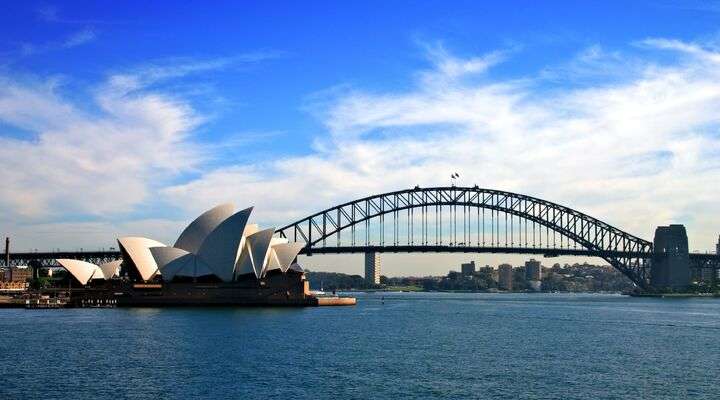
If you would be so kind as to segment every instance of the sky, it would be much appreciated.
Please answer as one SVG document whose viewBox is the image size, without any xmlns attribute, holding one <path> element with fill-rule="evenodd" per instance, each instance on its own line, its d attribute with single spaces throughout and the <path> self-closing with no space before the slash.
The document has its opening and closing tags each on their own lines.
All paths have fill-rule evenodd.
<svg viewBox="0 0 720 400">
<path fill-rule="evenodd" d="M 561 2 L 389 1 L 241 2 L 0 2 L 0 235 L 11 236 L 13 251 L 98 249 L 111 247 L 118 236 L 141 235 L 171 244 L 186 224 L 203 211 L 228 200 L 240 207 L 255 205 L 253 220 L 263 226 L 282 226 L 337 204 L 377 193 L 408 188 L 449 185 L 451 172 L 460 172 L 459 184 L 519 192 L 570 206 L 650 241 L 656 226 L 680 222 L 687 227 L 691 250 L 714 250 L 720 227 L 720 1 L 662 1 L 647 2 L 575 1 Z M 470 259 L 482 264 L 523 261 L 521 256 L 469 255 L 386 255 L 382 265 L 387 276 L 440 274 Z M 302 260 L 310 269 L 362 273 L 361 256 L 313 256 Z"/>
</svg>

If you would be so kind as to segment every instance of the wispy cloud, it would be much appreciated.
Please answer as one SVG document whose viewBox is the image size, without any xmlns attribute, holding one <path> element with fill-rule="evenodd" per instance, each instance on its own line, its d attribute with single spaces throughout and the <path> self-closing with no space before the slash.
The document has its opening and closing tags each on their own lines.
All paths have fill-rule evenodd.
<svg viewBox="0 0 720 400">
<path fill-rule="evenodd" d="M 548 87 L 542 74 L 514 80 L 464 79 L 483 75 L 500 60 L 495 53 L 462 59 L 443 51 L 429 53 L 432 69 L 416 73 L 416 86 L 408 91 L 365 92 L 356 88 L 333 90 L 331 99 L 324 100 L 325 112 L 321 114 L 330 134 L 318 137 L 313 154 L 248 165 L 238 165 L 212 170 L 193 181 L 163 189 L 166 199 L 178 205 L 199 205 L 240 198 L 251 204 L 261 204 L 256 213 L 267 222 L 286 223 L 335 203 L 391 189 L 446 184 L 449 172 L 460 171 L 465 183 L 529 193 L 577 207 L 644 237 L 651 237 L 655 226 L 675 221 L 688 224 L 693 247 L 709 248 L 717 234 L 720 206 L 713 202 L 720 177 L 720 66 L 717 52 L 699 45 L 670 40 L 645 40 L 647 57 L 588 49 L 572 62 L 577 69 L 590 62 L 593 68 L 601 68 L 604 61 L 613 68 L 624 60 L 632 60 L 634 73 L 610 75 L 583 85 Z M 677 51 L 675 62 L 660 64 L 653 61 L 657 51 Z"/>
<path fill-rule="evenodd" d="M 189 100 L 155 85 L 160 83 L 224 68 L 243 62 L 254 63 L 263 58 L 254 53 L 250 56 L 241 55 L 225 58 L 200 60 L 186 59 L 170 59 L 136 67 L 126 71 L 115 71 L 89 90 L 81 106 L 66 95 L 62 80 L 50 78 L 0 74 L 0 156 L 4 167 L 0 169 L 0 179 L 3 183 L 0 198 L 0 225 L 15 237 L 28 233 L 26 240 L 30 240 L 32 227 L 39 229 L 48 237 L 55 233 L 53 246 L 68 245 L 70 236 L 82 243 L 88 243 L 74 234 L 64 238 L 60 233 L 72 228 L 95 227 L 113 235 L 120 230 L 139 226 L 140 221 L 114 222 L 119 215 L 145 215 L 141 210 L 164 202 L 157 193 L 183 173 L 196 172 L 200 166 L 216 165 L 208 158 L 239 149 L 243 144 L 235 137 L 222 145 L 194 140 L 195 131 L 208 118 L 196 110 Z M 9 135 L 3 132 L 4 125 L 21 130 L 25 135 Z M 141 225 L 149 231 L 163 234 L 168 232 Z"/>
<path fill-rule="evenodd" d="M 68 36 L 62 44 L 62 47 L 66 48 L 70 48 L 75 47 L 92 41 L 97 37 L 94 31 L 90 29 L 85 29 Z"/>
<path fill-rule="evenodd" d="M 124 90 L 132 90 L 136 87 L 146 87 L 156 82 L 209 71 L 233 68 L 240 68 L 270 60 L 285 57 L 287 53 L 276 51 L 264 51 L 239 54 L 234 56 L 218 57 L 210 59 L 175 58 L 167 58 L 155 61 L 150 61 L 138 66 L 114 73 L 110 80 L 111 84 Z"/>
<path fill-rule="evenodd" d="M 312 151 L 300 157 L 266 153 L 261 160 L 237 164 L 226 156 L 226 146 L 198 145 L 192 137 L 204 119 L 186 98 L 162 89 L 158 82 L 279 56 L 273 52 L 208 60 L 160 61 L 113 73 L 90 93 L 95 111 L 81 108 L 63 96 L 57 82 L 51 79 L 23 80 L 11 75 L 2 77 L 0 96 L 0 122 L 34 133 L 31 139 L 12 139 L 0 136 L 0 158 L 13 167 L 0 170 L 3 191 L 0 200 L 4 222 L 43 221 L 62 215 L 118 215 L 155 204 L 174 205 L 189 216 L 219 202 L 232 201 L 256 205 L 256 218 L 267 224 L 283 224 L 336 203 L 379 192 L 407 187 L 447 184 L 449 172 L 461 172 L 463 183 L 528 193 L 576 207 L 644 237 L 651 237 L 654 226 L 671 222 L 687 223 L 693 248 L 709 248 L 717 234 L 720 211 L 716 189 L 720 174 L 720 62 L 713 46 L 658 38 L 641 41 L 640 53 L 631 55 L 591 45 L 566 64 L 541 68 L 537 74 L 515 79 L 492 79 L 491 70 L 522 54 L 502 51 L 460 58 L 442 47 L 428 48 L 429 69 L 408 74 L 413 83 L 407 90 L 371 91 L 341 85 L 314 98 L 327 131 L 316 136 Z M 152 221 L 137 227 L 162 237 L 175 221 L 153 230 Z M 195 178 L 176 182 L 177 177 L 190 170 Z M 592 71 L 604 69 L 612 71 L 598 80 Z M 568 86 L 560 77 L 572 72 L 574 83 Z M 118 224 L 106 224 L 99 228 L 113 233 Z M 671 52 L 670 60 L 656 61 L 662 52 Z M 623 72 L 623 62 L 632 67 Z"/>
<path fill-rule="evenodd" d="M 48 23 L 74 25 L 93 25 L 116 24 L 121 22 L 119 21 L 113 21 L 98 19 L 84 19 L 70 18 L 62 15 L 60 8 L 55 5 L 49 4 L 44 4 L 34 9 L 38 20 Z"/>
<path fill-rule="evenodd" d="M 109 84 L 102 84 L 91 93 L 100 113 L 88 113 L 62 97 L 54 86 L 44 81 L 20 81 L 16 78 L 2 77 L 0 81 L 6 89 L 0 95 L 0 121 L 34 133 L 33 137 L 28 139 L 0 137 L 0 156 L 8 167 L 0 170 L 0 180 L 5 181 L 1 203 L 8 216 L 40 218 L 67 213 L 98 215 L 130 211 L 136 205 L 146 200 L 154 180 L 162 181 L 165 176 L 192 166 L 197 161 L 192 150 L 183 144 L 183 140 L 196 125 L 196 116 L 188 105 L 160 93 L 136 93 L 130 96 Z"/>
<path fill-rule="evenodd" d="M 55 51 L 65 49 L 69 49 L 89 43 L 96 39 L 96 32 L 91 29 L 87 28 L 73 33 L 61 40 L 38 44 L 26 43 L 21 44 L 19 51 L 21 56 L 30 56 Z"/>
<path fill-rule="evenodd" d="M 57 7 L 52 5 L 44 4 L 35 10 L 37 15 L 40 20 L 48 22 L 55 22 L 59 21 L 58 11 Z"/>
<path fill-rule="evenodd" d="M 425 84 L 432 83 L 437 79 L 441 78 L 440 83 L 446 83 L 450 80 L 456 79 L 471 74 L 476 74 L 485 72 L 491 67 L 501 62 L 505 59 L 507 51 L 497 51 L 477 57 L 461 58 L 455 56 L 446 50 L 442 43 L 437 43 L 424 46 L 429 60 L 434 64 L 435 69 L 421 74 L 423 78 L 430 80 Z"/>
<path fill-rule="evenodd" d="M 689 43 L 678 40 L 661 38 L 650 38 L 639 42 L 639 44 L 654 48 L 665 50 L 671 50 L 676 51 L 699 58 L 699 59 L 716 63 L 720 63 L 720 53 L 714 50 L 708 49 L 696 43 Z"/>
</svg>

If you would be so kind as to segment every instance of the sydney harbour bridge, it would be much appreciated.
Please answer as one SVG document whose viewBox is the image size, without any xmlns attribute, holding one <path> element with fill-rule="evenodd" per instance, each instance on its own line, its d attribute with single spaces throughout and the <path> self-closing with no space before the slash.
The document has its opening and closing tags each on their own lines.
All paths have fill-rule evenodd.
<svg viewBox="0 0 720 400">
<path fill-rule="evenodd" d="M 626 276 L 641 289 L 652 290 L 652 266 L 667 263 L 667 259 L 679 260 L 691 270 L 710 270 L 714 278 L 720 268 L 720 255 L 716 253 L 689 253 L 686 242 L 669 242 L 661 237 L 659 245 L 631 234 L 572 208 L 531 196 L 504 191 L 472 187 L 449 187 L 414 188 L 375 195 L 344 203 L 314 214 L 278 229 L 276 235 L 306 244 L 301 253 L 306 255 L 380 252 L 411 253 L 487 253 L 534 254 L 548 257 L 561 256 L 600 257 Z M 120 254 L 114 250 L 88 252 L 18 253 L 10 255 L 10 265 L 51 266 L 56 258 L 75 258 L 97 263 L 119 258 Z"/>
</svg>

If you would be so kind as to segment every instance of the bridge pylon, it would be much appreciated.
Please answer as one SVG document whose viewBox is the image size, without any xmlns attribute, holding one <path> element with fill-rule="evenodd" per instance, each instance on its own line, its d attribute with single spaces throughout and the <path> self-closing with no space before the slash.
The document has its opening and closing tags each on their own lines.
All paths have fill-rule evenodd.
<svg viewBox="0 0 720 400">
<path fill-rule="evenodd" d="M 688 241 L 686 230 L 683 225 L 675 224 L 667 226 L 661 226 L 657 228 L 655 233 L 651 266 L 651 285 L 657 289 L 685 289 L 690 283 L 690 267 Z"/>
</svg>

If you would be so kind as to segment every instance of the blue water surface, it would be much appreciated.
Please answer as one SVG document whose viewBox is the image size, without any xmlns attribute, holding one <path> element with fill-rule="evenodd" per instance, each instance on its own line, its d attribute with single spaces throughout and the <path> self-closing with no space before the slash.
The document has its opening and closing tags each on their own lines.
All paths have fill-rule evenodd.
<svg viewBox="0 0 720 400">
<path fill-rule="evenodd" d="M 633 298 L 616 295 L 526 294 L 360 293 L 356 307 L 284 308 L 86 309 L 46 310 L 0 310 L 0 399 L 173 399 L 208 398 L 267 399 L 496 399 L 512 398 L 545 399 L 720 399 L 720 299 L 673 299 Z"/>
</svg>

